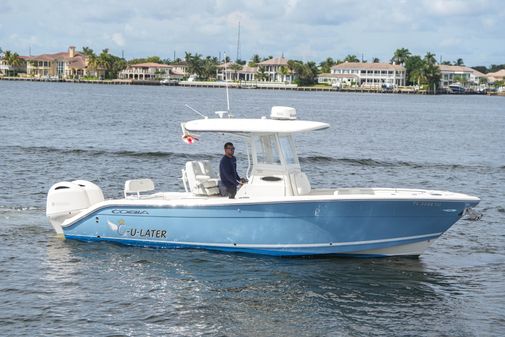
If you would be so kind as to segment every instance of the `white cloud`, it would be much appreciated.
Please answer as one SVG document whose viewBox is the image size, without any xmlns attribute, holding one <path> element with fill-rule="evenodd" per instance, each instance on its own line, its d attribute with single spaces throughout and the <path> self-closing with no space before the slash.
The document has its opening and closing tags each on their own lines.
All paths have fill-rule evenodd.
<svg viewBox="0 0 505 337">
<path fill-rule="evenodd" d="M 438 44 L 442 47 L 454 47 L 462 45 L 464 41 L 463 39 L 459 38 L 449 37 L 451 38 L 446 38 L 441 40 Z"/>
<path fill-rule="evenodd" d="M 41 16 L 39 7 L 13 0 L 1 0 L 0 8 L 9 9 L 0 13 L 0 45 L 5 49 L 19 50 L 23 54 L 30 44 L 37 53 L 63 51 L 69 44 L 92 47 L 95 51 L 110 48 L 112 53 L 118 53 L 124 49 L 128 58 L 152 55 L 171 58 L 175 49 L 179 57 L 186 51 L 215 56 L 225 51 L 234 56 L 236 51 L 237 27 L 239 19 L 241 24 L 241 56 L 246 59 L 257 53 L 263 56 L 284 54 L 290 58 L 320 61 L 327 57 L 342 58 L 349 54 L 365 54 L 365 58 L 378 57 L 383 60 L 390 59 L 395 49 L 405 47 L 412 51 L 442 53 L 450 59 L 464 58 L 468 64 L 504 63 L 505 49 L 498 24 L 505 19 L 505 8 L 501 0 L 380 0 L 319 0 L 315 2 L 300 0 L 279 1 L 263 0 L 170 0 L 137 0 L 107 1 L 90 0 L 70 3 L 62 0 L 48 0 L 49 10 Z M 482 55 L 488 55 L 494 59 L 481 59 Z M 473 54 L 463 55 L 456 54 L 469 51 Z M 481 50 L 473 51 L 478 46 Z"/>
<path fill-rule="evenodd" d="M 461 1 L 453 0 L 424 0 L 424 4 L 427 8 L 429 10 L 434 14 L 444 16 L 450 16 L 461 13 L 467 11 L 467 5 Z"/>
<path fill-rule="evenodd" d="M 117 46 L 121 47 L 125 46 L 125 39 L 123 35 L 124 34 L 118 33 L 113 33 L 111 39 Z"/>
</svg>

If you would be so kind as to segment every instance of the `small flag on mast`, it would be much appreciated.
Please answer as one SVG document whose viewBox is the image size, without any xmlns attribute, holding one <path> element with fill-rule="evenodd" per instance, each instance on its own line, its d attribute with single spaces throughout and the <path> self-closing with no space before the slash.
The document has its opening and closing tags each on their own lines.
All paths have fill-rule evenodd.
<svg viewBox="0 0 505 337">
<path fill-rule="evenodd" d="M 192 135 L 188 133 L 187 133 L 182 136 L 183 141 L 188 144 L 193 144 L 200 139 L 194 135 Z"/>
</svg>

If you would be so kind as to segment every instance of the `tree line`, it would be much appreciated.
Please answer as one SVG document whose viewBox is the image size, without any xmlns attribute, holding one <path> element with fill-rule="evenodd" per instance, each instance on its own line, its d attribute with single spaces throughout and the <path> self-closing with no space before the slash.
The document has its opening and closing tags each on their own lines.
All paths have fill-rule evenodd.
<svg viewBox="0 0 505 337">
<path fill-rule="evenodd" d="M 120 71 L 131 65 L 149 62 L 164 64 L 177 64 L 184 63 L 187 67 L 187 73 L 196 75 L 200 80 L 215 80 L 217 67 L 224 62 L 230 62 L 230 57 L 221 58 L 210 56 L 204 56 L 198 53 L 185 52 L 184 59 L 178 58 L 173 60 L 163 59 L 158 56 L 151 56 L 144 58 L 136 58 L 129 60 L 110 54 L 109 49 L 104 49 L 98 54 L 88 47 L 83 47 L 81 52 L 87 59 L 87 65 L 89 69 L 103 72 L 106 79 L 115 79 Z M 395 50 L 389 62 L 404 66 L 406 70 L 406 80 L 408 85 L 424 85 L 431 89 L 438 86 L 441 76 L 439 64 L 444 64 L 464 66 L 464 61 L 460 58 L 453 62 L 445 61 L 437 63 L 436 55 L 430 52 L 426 53 L 423 57 L 412 54 L 407 48 L 400 48 Z M 366 60 L 360 59 L 355 55 L 347 55 L 344 59 L 340 60 L 329 57 L 318 64 L 314 61 L 288 60 L 287 65 L 279 68 L 279 75 L 297 74 L 295 83 L 301 85 L 312 85 L 317 83 L 317 76 L 323 73 L 330 73 L 332 66 L 345 62 L 367 62 Z M 272 58 L 274 56 L 261 57 L 256 53 L 249 61 L 237 60 L 229 65 L 229 69 L 236 72 L 242 70 L 244 66 L 257 67 L 256 78 L 260 80 L 268 80 L 268 75 L 264 66 L 259 63 Z M 6 64 L 15 67 L 21 66 L 24 61 L 16 52 L 4 51 L 0 48 L 0 54 L 3 54 L 3 59 Z M 484 66 L 471 67 L 483 73 L 493 72 L 505 68 L 505 64 L 493 65 L 488 68 Z M 376 63 L 381 61 L 375 57 L 370 61 Z"/>
</svg>

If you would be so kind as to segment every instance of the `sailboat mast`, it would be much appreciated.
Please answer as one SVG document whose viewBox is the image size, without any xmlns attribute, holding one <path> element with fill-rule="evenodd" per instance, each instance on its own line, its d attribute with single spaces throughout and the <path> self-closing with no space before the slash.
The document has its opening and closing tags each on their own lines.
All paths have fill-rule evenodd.
<svg viewBox="0 0 505 337">
<path fill-rule="evenodd" d="M 240 20 L 238 23 L 238 33 L 237 42 L 237 46 L 236 61 L 240 60 L 241 55 L 240 54 Z"/>
</svg>

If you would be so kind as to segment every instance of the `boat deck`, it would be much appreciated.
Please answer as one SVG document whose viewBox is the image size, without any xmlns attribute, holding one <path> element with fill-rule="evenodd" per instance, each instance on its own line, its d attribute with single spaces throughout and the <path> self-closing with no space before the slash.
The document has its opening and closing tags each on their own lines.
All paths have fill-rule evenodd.
<svg viewBox="0 0 505 337">
<path fill-rule="evenodd" d="M 189 192 L 161 192 L 136 196 L 130 196 L 125 199 L 111 200 L 109 201 L 132 203 L 175 203 L 213 203 L 241 203 L 255 201 L 270 201 L 274 200 L 291 201 L 304 200 L 308 201 L 313 200 L 364 200 L 369 199 L 376 200 L 380 199 L 389 200 L 415 199 L 413 200 L 468 200 L 479 199 L 464 194 L 445 191 L 426 190 L 416 189 L 373 188 L 341 188 L 337 189 L 314 189 L 308 194 L 297 196 L 266 197 L 250 198 L 251 197 L 231 199 L 217 195 L 205 196 L 207 195 L 195 195 Z"/>
</svg>

